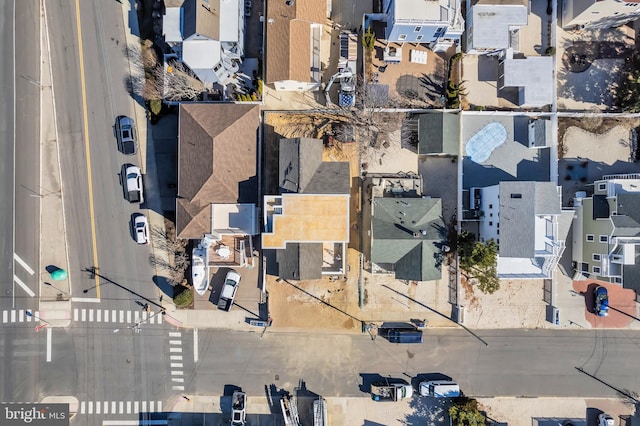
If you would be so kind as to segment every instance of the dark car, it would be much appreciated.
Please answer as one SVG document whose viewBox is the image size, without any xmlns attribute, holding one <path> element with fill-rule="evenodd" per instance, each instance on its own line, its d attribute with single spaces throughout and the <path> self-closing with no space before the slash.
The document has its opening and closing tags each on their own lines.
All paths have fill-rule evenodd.
<svg viewBox="0 0 640 426">
<path fill-rule="evenodd" d="M 118 116 L 115 125 L 115 134 L 120 152 L 124 154 L 131 155 L 136 153 L 137 135 L 136 128 L 134 120 L 126 116 Z"/>
<path fill-rule="evenodd" d="M 594 291 L 594 300 L 595 298 L 594 307 L 594 312 L 599 316 L 607 316 L 608 314 L 609 303 L 608 300 L 608 293 L 606 287 L 598 286 Z"/>
<path fill-rule="evenodd" d="M 423 343 L 423 334 L 422 330 L 413 329 L 390 329 L 387 333 L 387 338 L 389 342 L 394 343 Z"/>
</svg>

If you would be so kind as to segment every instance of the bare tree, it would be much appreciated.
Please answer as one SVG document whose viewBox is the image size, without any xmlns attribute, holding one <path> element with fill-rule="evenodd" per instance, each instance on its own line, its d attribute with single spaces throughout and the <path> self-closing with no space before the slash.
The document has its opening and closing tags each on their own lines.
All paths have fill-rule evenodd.
<svg viewBox="0 0 640 426">
<path fill-rule="evenodd" d="M 146 100 L 156 100 L 163 99 L 174 101 L 196 98 L 205 89 L 204 85 L 185 64 L 177 60 L 172 60 L 165 65 L 162 61 L 158 61 L 152 42 L 146 41 L 140 44 L 136 43 L 127 45 L 124 49 L 130 63 L 130 75 L 126 78 L 129 89 Z"/>
</svg>

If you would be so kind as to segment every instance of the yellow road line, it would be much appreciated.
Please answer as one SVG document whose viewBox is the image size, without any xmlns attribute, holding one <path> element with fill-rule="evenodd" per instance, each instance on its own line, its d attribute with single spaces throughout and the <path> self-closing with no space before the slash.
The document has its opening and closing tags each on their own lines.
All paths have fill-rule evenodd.
<svg viewBox="0 0 640 426">
<path fill-rule="evenodd" d="M 75 0 L 76 11 L 77 33 L 79 53 L 79 62 L 82 100 L 85 150 L 87 171 L 88 187 L 89 202 L 91 229 L 91 233 L 93 256 L 93 267 L 98 268 L 97 242 L 96 238 L 95 223 L 94 205 L 92 187 L 92 173 L 90 155 L 89 133 L 88 122 L 86 87 L 84 65 L 82 37 L 79 0 Z M 94 274 L 96 293 L 96 297 L 100 300 L 100 283 L 98 274 Z"/>
</svg>

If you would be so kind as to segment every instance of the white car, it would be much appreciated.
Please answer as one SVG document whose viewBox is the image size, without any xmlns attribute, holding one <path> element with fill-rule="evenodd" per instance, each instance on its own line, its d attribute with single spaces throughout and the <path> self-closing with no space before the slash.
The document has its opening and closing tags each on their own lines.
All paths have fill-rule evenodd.
<svg viewBox="0 0 640 426">
<path fill-rule="evenodd" d="M 135 217 L 133 225 L 135 238 L 137 243 L 143 245 L 149 244 L 149 229 L 148 220 L 145 215 L 140 214 Z"/>
<path fill-rule="evenodd" d="M 141 169 L 134 165 L 125 165 L 123 175 L 125 184 L 124 187 L 126 199 L 131 203 L 138 203 L 142 204 L 144 201 L 144 193 L 142 179 Z"/>
<path fill-rule="evenodd" d="M 604 413 L 600 413 L 598 417 L 598 425 L 601 426 L 614 426 L 615 424 L 613 417 L 608 414 Z"/>
</svg>

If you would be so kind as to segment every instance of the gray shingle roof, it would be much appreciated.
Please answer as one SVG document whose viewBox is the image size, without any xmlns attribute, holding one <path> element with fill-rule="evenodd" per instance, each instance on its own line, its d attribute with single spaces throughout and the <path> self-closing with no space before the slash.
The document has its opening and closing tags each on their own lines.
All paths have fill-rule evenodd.
<svg viewBox="0 0 640 426">
<path fill-rule="evenodd" d="M 442 153 L 456 155 L 459 153 L 460 124 L 460 118 L 457 114 L 442 112 L 429 112 L 420 114 L 418 120 L 418 135 L 419 139 L 418 154 L 438 154 Z"/>
<path fill-rule="evenodd" d="M 348 194 L 350 187 L 349 162 L 322 162 L 323 140 L 308 138 L 296 138 L 294 139 L 281 139 L 279 155 L 279 174 L 280 192 L 285 193 L 289 192 L 311 194 Z"/>
<path fill-rule="evenodd" d="M 301 280 L 320 279 L 322 276 L 322 263 L 323 247 L 322 243 L 287 243 L 286 248 L 278 250 L 276 256 L 278 267 L 278 273 L 279 277 L 289 280 Z"/>
<path fill-rule="evenodd" d="M 439 257 L 446 232 L 444 222 L 442 218 L 442 204 L 440 199 L 432 198 L 387 198 L 377 197 L 373 200 L 371 261 L 395 273 L 397 279 L 424 281 L 439 279 L 441 275 L 440 262 Z"/>
<path fill-rule="evenodd" d="M 535 215 L 559 215 L 561 211 L 561 199 L 555 183 L 551 182 L 532 182 L 512 181 L 510 182 L 501 182 L 499 187 L 500 213 L 500 234 L 499 255 L 503 257 L 530 258 L 535 257 Z"/>
</svg>

